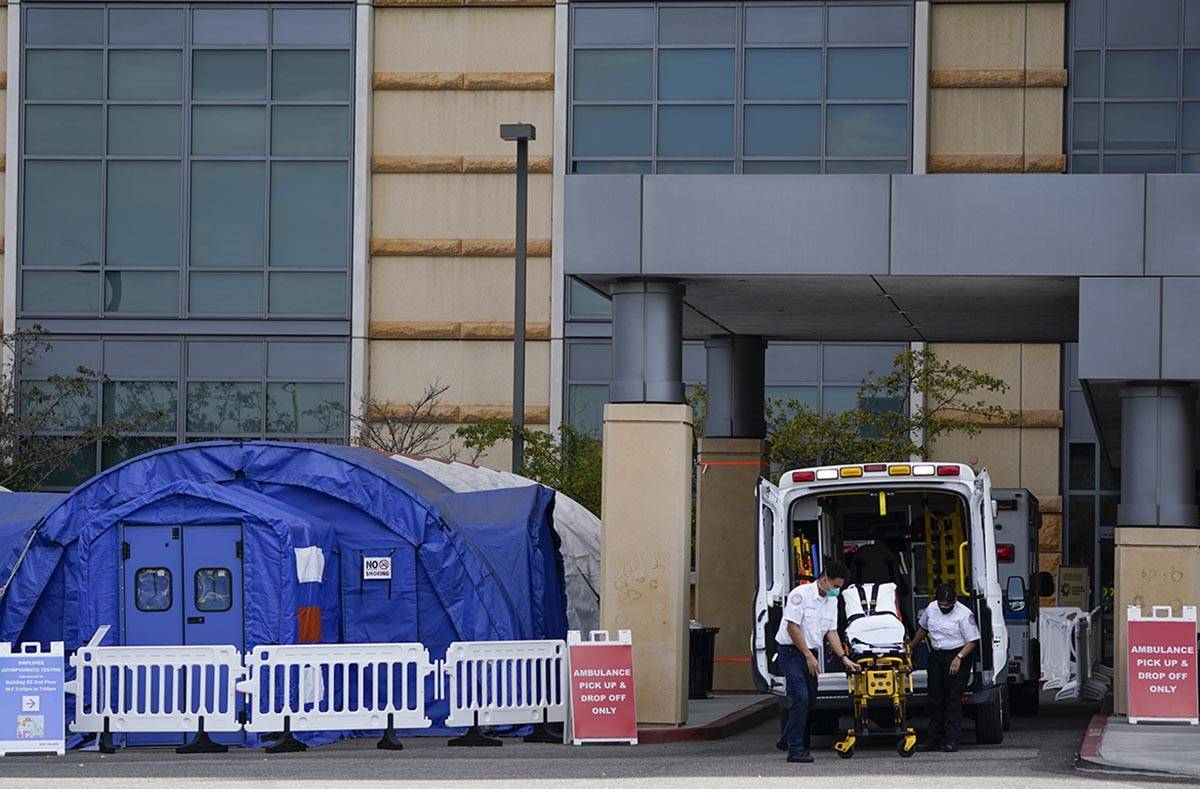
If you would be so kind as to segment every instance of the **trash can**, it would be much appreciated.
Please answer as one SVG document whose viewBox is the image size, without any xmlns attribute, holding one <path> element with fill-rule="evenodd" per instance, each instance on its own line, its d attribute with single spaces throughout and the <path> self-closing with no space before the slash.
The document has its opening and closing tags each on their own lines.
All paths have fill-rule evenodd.
<svg viewBox="0 0 1200 789">
<path fill-rule="evenodd" d="M 691 627 L 690 632 L 689 683 L 689 699 L 703 699 L 711 697 L 712 692 L 715 651 L 715 638 L 720 628 L 710 627 Z"/>
</svg>

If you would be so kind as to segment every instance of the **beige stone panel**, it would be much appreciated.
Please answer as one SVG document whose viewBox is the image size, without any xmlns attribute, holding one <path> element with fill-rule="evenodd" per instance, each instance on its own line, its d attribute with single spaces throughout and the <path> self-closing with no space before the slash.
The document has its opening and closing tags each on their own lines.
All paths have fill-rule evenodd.
<svg viewBox="0 0 1200 789">
<path fill-rule="evenodd" d="M 7 6 L 0 9 L 0 69 L 7 70 Z"/>
<path fill-rule="evenodd" d="M 372 262 L 371 291 L 371 316 L 373 321 L 420 321 L 513 322 L 512 292 L 514 284 L 514 260 L 505 258 L 453 258 L 439 257 L 387 258 L 375 257 Z M 527 265 L 527 316 L 529 323 L 550 321 L 551 263 L 549 258 L 529 258 Z"/>
<path fill-rule="evenodd" d="M 1021 486 L 1028 489 L 1037 497 L 1056 495 L 1059 491 L 1060 443 L 1060 431 L 1056 429 L 1034 429 L 1026 428 L 1021 430 L 1020 480 Z"/>
<path fill-rule="evenodd" d="M 600 616 L 602 628 L 612 631 L 627 629 L 632 632 L 638 719 L 645 723 L 677 725 L 687 721 L 688 622 L 693 432 L 689 405 L 609 404 L 604 408 Z"/>
<path fill-rule="evenodd" d="M 1063 68 L 1065 63 L 1064 49 L 1065 35 L 1065 3 L 1038 3 L 1027 4 L 1026 47 L 1027 67 L 1031 69 L 1052 68 Z"/>
<path fill-rule="evenodd" d="M 1010 386 L 1005 393 L 981 393 L 970 396 L 974 399 L 981 399 L 1009 410 L 1015 411 L 1021 408 L 1021 345 L 1012 343 L 1005 344 L 993 343 L 930 343 L 929 348 L 943 361 L 966 366 L 975 371 L 985 373 L 1001 379 Z"/>
<path fill-rule="evenodd" d="M 514 238 L 515 194 L 515 176 L 499 174 L 389 174 L 375 174 L 372 179 L 372 233 L 374 237 L 403 238 Z M 531 175 L 529 179 L 529 198 L 528 231 L 530 239 L 550 238 L 552 175 Z"/>
<path fill-rule="evenodd" d="M 1025 14 L 1023 4 L 1016 3 L 966 4 L 934 4 L 931 9 L 931 67 L 935 69 L 946 68 L 1022 68 L 1024 63 L 1024 38 Z"/>
<path fill-rule="evenodd" d="M 1114 693 L 1114 711 L 1118 714 L 1127 714 L 1126 661 L 1126 645 L 1127 605 L 1140 605 L 1146 614 L 1152 605 L 1171 605 L 1178 615 L 1181 605 L 1195 605 L 1200 598 L 1200 533 L 1193 529 L 1158 528 L 1117 528 L 1115 554 L 1115 607 L 1116 617 L 1114 653 L 1116 657 Z"/>
<path fill-rule="evenodd" d="M 1063 149 L 1063 88 L 1026 88 L 1025 127 L 1025 150 L 1028 155 L 1051 154 L 1061 154 Z"/>
<path fill-rule="evenodd" d="M 373 155 L 514 155 L 515 144 L 499 139 L 500 123 L 517 121 L 533 123 L 537 129 L 537 139 L 530 143 L 530 156 L 553 155 L 553 93 L 548 91 L 447 90 L 443 91 L 374 91 Z"/>
<path fill-rule="evenodd" d="M 473 72 L 554 71 L 554 8 L 502 8 L 448 7 L 443 8 L 382 8 L 375 11 L 375 70 L 390 72 Z"/>
<path fill-rule="evenodd" d="M 757 520 L 756 495 L 758 478 L 765 473 L 767 443 L 763 440 L 732 438 L 705 438 L 699 443 L 697 483 L 695 617 L 703 626 L 720 628 L 716 637 L 715 656 L 733 660 L 718 660 L 714 665 L 713 689 L 719 691 L 751 691 L 755 688 L 745 659 L 749 657 L 753 622 L 746 614 L 746 601 L 753 598 L 756 578 L 756 552 L 753 527 Z"/>
<path fill-rule="evenodd" d="M 1022 344 L 1021 351 L 1020 405 L 1023 410 L 1052 410 L 1061 408 L 1061 347 L 1056 344 Z"/>
<path fill-rule="evenodd" d="M 952 88 L 931 90 L 930 133 L 930 154 L 1022 154 L 1023 126 L 1023 88 Z"/>
<path fill-rule="evenodd" d="M 994 487 L 1020 487 L 1020 430 L 1016 428 L 987 428 L 981 430 L 977 436 L 971 437 L 959 432 L 945 435 L 937 439 L 930 453 L 931 460 L 943 462 L 960 462 L 970 464 L 976 471 L 987 468 Z"/>
<path fill-rule="evenodd" d="M 446 460 L 458 460 L 501 471 L 511 471 L 511 441 L 502 441 L 497 443 L 481 455 L 476 456 L 473 451 L 465 448 L 460 440 L 454 436 L 455 431 L 464 425 L 457 423 L 448 423 L 438 427 L 434 435 L 427 444 L 415 448 L 410 454 L 426 456 Z M 533 430 L 548 431 L 548 425 L 529 424 L 528 427 Z M 372 447 L 392 451 L 392 447 Z"/>
<path fill-rule="evenodd" d="M 418 402 L 427 384 L 437 381 L 449 386 L 442 403 L 457 405 L 510 405 L 512 401 L 512 343 L 504 341 L 470 340 L 371 340 L 369 349 L 371 393 L 373 400 L 398 404 Z M 526 406 L 548 405 L 550 342 L 529 342 L 526 351 Z"/>
</svg>

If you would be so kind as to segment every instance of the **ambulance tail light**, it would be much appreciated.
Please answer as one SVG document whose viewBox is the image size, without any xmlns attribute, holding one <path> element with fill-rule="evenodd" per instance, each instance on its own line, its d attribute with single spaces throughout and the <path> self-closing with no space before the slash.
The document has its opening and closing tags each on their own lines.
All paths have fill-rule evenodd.
<svg viewBox="0 0 1200 789">
<path fill-rule="evenodd" d="M 960 475 L 961 471 L 959 465 L 939 465 L 937 468 L 937 475 L 941 477 L 955 477 Z"/>
<path fill-rule="evenodd" d="M 890 476 L 906 476 L 910 475 L 912 470 L 909 465 L 892 465 L 888 467 L 888 472 Z"/>
<path fill-rule="evenodd" d="M 864 474 L 862 468 L 855 466 L 850 467 L 841 468 L 841 477 L 845 478 L 854 477 L 860 477 Z"/>
<path fill-rule="evenodd" d="M 887 465 L 883 463 L 877 463 L 873 464 L 866 464 L 863 470 L 867 473 L 882 473 L 887 471 Z"/>
<path fill-rule="evenodd" d="M 792 473 L 792 479 L 793 483 L 811 482 L 815 481 L 816 476 L 814 471 L 808 470 L 806 471 L 796 471 Z"/>
<path fill-rule="evenodd" d="M 935 468 L 933 465 L 923 464 L 917 464 L 919 465 L 914 465 L 912 470 L 913 476 L 933 476 L 935 473 Z"/>
<path fill-rule="evenodd" d="M 1015 562 L 1015 546 L 1012 544 L 998 544 L 996 548 L 998 562 L 1007 564 Z"/>
<path fill-rule="evenodd" d="M 828 469 L 819 469 L 816 473 L 816 478 L 819 480 L 830 480 L 837 479 L 839 470 L 830 468 Z"/>
</svg>

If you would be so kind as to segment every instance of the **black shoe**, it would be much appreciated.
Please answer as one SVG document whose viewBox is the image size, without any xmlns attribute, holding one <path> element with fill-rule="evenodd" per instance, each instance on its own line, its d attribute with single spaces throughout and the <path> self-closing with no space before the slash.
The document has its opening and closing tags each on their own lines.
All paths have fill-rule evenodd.
<svg viewBox="0 0 1200 789">
<path fill-rule="evenodd" d="M 789 753 L 786 761 L 790 763 L 811 763 L 815 760 L 809 752 L 805 751 L 806 752 Z"/>
<path fill-rule="evenodd" d="M 776 749 L 780 751 L 788 751 L 788 745 L 785 740 L 778 740 L 775 745 Z"/>
<path fill-rule="evenodd" d="M 942 748 L 942 752 L 953 753 L 958 751 L 958 747 L 957 743 L 953 742 L 947 742 Z"/>
</svg>

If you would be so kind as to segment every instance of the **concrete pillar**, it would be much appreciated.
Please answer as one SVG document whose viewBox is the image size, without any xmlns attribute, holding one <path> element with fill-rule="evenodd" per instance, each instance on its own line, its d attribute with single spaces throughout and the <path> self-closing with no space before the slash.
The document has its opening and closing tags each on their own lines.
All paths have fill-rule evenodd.
<svg viewBox="0 0 1200 789">
<path fill-rule="evenodd" d="M 698 459 L 696 533 L 696 618 L 704 627 L 720 627 L 716 640 L 713 686 L 716 691 L 754 691 L 754 685 L 750 663 L 750 640 L 753 626 L 751 602 L 755 591 L 756 563 L 756 495 L 758 479 L 767 474 L 768 443 L 761 438 L 706 438 L 700 441 Z"/>
<path fill-rule="evenodd" d="M 683 403 L 685 399 L 682 378 L 682 298 L 685 288 L 675 281 L 617 281 L 612 287 L 613 305 L 613 379 L 611 387 L 611 401 L 617 403 Z"/>
<path fill-rule="evenodd" d="M 753 691 L 753 680 L 748 662 L 752 619 L 749 606 L 755 587 L 755 496 L 759 477 L 767 473 L 764 410 L 764 374 L 766 341 L 761 337 L 728 335 L 706 340 L 707 409 L 698 456 L 696 535 L 696 618 L 706 627 L 720 627 L 715 646 L 714 690 Z"/>
<path fill-rule="evenodd" d="M 632 630 L 638 717 L 641 723 L 679 725 L 687 721 L 688 616 L 693 442 L 691 407 L 683 404 L 607 404 L 604 409 L 601 568 L 601 628 Z"/>
<path fill-rule="evenodd" d="M 707 437 L 739 437 L 760 438 L 765 435 L 764 408 L 764 378 L 766 342 L 761 336 L 726 335 L 705 340 L 708 401 L 703 433 Z"/>
<path fill-rule="evenodd" d="M 1119 714 L 1127 714 L 1126 606 L 1172 605 L 1176 609 L 1200 599 L 1200 537 L 1195 500 L 1194 449 L 1196 391 L 1187 385 L 1141 385 L 1122 388 L 1121 497 L 1115 543 L 1115 668 L 1114 709 Z"/>
</svg>

